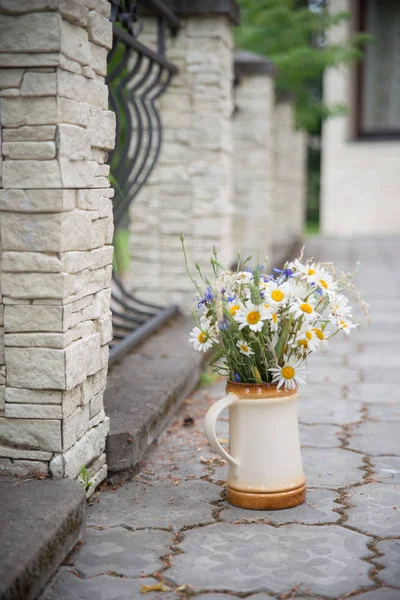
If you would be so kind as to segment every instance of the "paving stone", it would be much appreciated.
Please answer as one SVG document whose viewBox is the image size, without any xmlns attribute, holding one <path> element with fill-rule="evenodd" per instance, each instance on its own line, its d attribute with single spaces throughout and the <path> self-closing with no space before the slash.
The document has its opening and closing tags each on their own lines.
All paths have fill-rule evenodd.
<svg viewBox="0 0 400 600">
<path fill-rule="evenodd" d="M 371 539 L 359 533 L 333 525 L 324 527 L 300 525 L 288 525 L 281 529 L 265 524 L 238 525 L 218 523 L 201 528 L 187 531 L 180 546 L 185 553 L 175 556 L 172 568 L 165 572 L 165 576 L 176 583 L 213 590 L 228 589 L 234 592 L 246 592 L 257 591 L 261 588 L 277 593 L 282 593 L 301 583 L 303 591 L 313 594 L 321 594 L 334 598 L 359 588 L 373 585 L 368 576 L 370 565 L 361 559 L 372 555 L 366 545 Z"/>
<path fill-rule="evenodd" d="M 302 448 L 303 464 L 307 485 L 311 487 L 318 487 L 337 488 L 362 482 L 365 472 L 359 469 L 365 464 L 362 461 L 362 455 L 345 450 L 341 448 L 326 449 L 312 448 Z"/>
<path fill-rule="evenodd" d="M 338 435 L 343 433 L 340 427 L 336 426 L 320 425 L 309 425 L 301 423 L 299 428 L 300 430 L 300 441 L 302 446 L 307 446 L 323 448 L 336 447 L 341 445 Z"/>
<path fill-rule="evenodd" d="M 145 574 L 150 574 L 161 568 L 163 564 L 159 557 L 168 553 L 168 549 L 173 540 L 172 535 L 166 531 L 150 530 L 131 531 L 121 527 L 105 529 L 88 528 L 85 535 L 85 543 L 74 559 L 74 567 L 80 572 L 87 576 L 93 576 L 111 571 L 121 575 L 132 577 L 139 577 Z"/>
<path fill-rule="evenodd" d="M 368 404 L 368 414 L 369 418 L 376 419 L 383 421 L 400 421 L 400 400 L 397 404 L 393 403 L 389 404 Z"/>
<path fill-rule="evenodd" d="M 262 592 L 258 592 L 260 593 L 257 593 L 247 597 L 247 598 L 251 598 L 253 600 L 274 600 L 274 598 L 270 595 L 266 593 Z"/>
<path fill-rule="evenodd" d="M 391 457 L 373 457 L 371 460 L 375 474 L 374 477 L 378 478 L 380 483 L 391 483 L 400 484 L 400 461 L 398 457 Z"/>
<path fill-rule="evenodd" d="M 177 595 L 172 592 L 147 592 L 145 596 L 141 593 L 141 585 L 153 585 L 159 582 L 152 578 L 129 579 L 114 576 L 104 575 L 88 579 L 82 579 L 72 573 L 68 570 L 62 570 L 48 591 L 40 600 L 144 600 L 161 600 L 172 600 L 177 598 Z"/>
<path fill-rule="evenodd" d="M 400 588 L 400 540 L 385 540 L 377 544 L 377 551 L 384 554 L 373 560 L 378 564 L 382 565 L 385 567 L 378 575 L 380 580 L 389 585 Z M 397 595 L 396 600 L 400 597 L 400 590 L 397 590 Z"/>
<path fill-rule="evenodd" d="M 304 423 L 311 424 L 339 424 L 337 425 L 358 422 L 361 418 L 362 401 L 350 401 L 341 397 L 340 388 L 334 388 L 333 393 L 328 389 L 319 391 L 319 386 L 317 394 L 311 385 L 311 389 L 307 388 L 301 395 L 297 405 L 299 420 Z"/>
<path fill-rule="evenodd" d="M 348 400 L 353 401 L 358 401 L 364 403 L 381 403 L 400 402 L 400 386 L 396 383 L 363 383 L 359 384 L 354 384 L 349 387 L 348 396 Z"/>
<path fill-rule="evenodd" d="M 373 369 L 375 374 L 377 365 L 382 364 L 382 353 L 376 351 L 366 350 L 366 351 L 349 356 L 349 366 L 365 369 Z M 385 358 L 384 362 L 387 369 L 398 368 L 400 367 L 400 355 L 397 347 L 396 351 L 387 353 L 385 351 Z M 389 316 L 390 322 L 393 322 L 392 318 Z"/>
<path fill-rule="evenodd" d="M 372 456 L 381 455 L 400 455 L 400 445 L 399 424 L 396 422 L 384 422 L 366 421 L 352 428 L 349 443 L 349 448 L 359 451 Z"/>
<path fill-rule="evenodd" d="M 225 507 L 221 514 L 222 521 L 235 522 L 242 519 L 263 520 L 276 524 L 293 523 L 320 524 L 318 523 L 334 523 L 341 517 L 338 513 L 333 511 L 334 508 L 340 508 L 340 505 L 333 503 L 340 495 L 330 490 L 320 489 L 308 489 L 307 492 L 306 502 L 299 506 L 290 509 L 274 511 L 262 511 L 246 510 L 238 508 L 227 503 L 223 503 Z"/>
<path fill-rule="evenodd" d="M 362 593 L 354 598 L 354 600 L 399 600 L 400 596 L 399 590 L 391 589 L 382 587 L 378 589 L 367 592 Z M 302 600 L 306 600 L 303 597 Z"/>
<path fill-rule="evenodd" d="M 355 368 L 350 370 L 348 367 L 330 367 L 329 364 L 321 364 L 321 366 L 309 369 L 309 381 L 315 384 L 322 384 L 347 385 L 360 382 L 360 377 L 361 371 Z"/>
<path fill-rule="evenodd" d="M 350 495 L 349 500 L 351 506 L 348 510 L 346 524 L 350 525 L 367 533 L 382 537 L 395 536 L 400 536 L 400 486 L 396 485 L 387 485 L 379 483 L 373 483 L 347 490 Z"/>
<path fill-rule="evenodd" d="M 237 596 L 234 596 L 230 594 L 218 593 L 209 593 L 207 594 L 202 594 L 195 596 L 196 600 L 232 600 L 233 598 L 237 598 Z M 261 595 L 266 599 L 264 600 L 268 600 L 272 597 L 266 594 L 260 594 L 260 597 Z M 254 598 L 254 595 L 250 597 Z M 262 600 L 261 598 L 259 599 Z"/>
<path fill-rule="evenodd" d="M 210 502 L 219 500 L 221 489 L 216 485 L 205 481 L 191 480 L 176 485 L 168 481 L 155 481 L 146 485 L 140 482 L 131 482 L 126 484 L 114 493 L 105 493 L 101 495 L 100 502 L 93 505 L 88 513 L 88 524 L 93 525 L 114 525 L 123 524 L 133 527 L 169 527 L 180 528 L 186 525 L 191 525 L 209 522 L 213 520 L 212 513 L 213 507 Z"/>
</svg>

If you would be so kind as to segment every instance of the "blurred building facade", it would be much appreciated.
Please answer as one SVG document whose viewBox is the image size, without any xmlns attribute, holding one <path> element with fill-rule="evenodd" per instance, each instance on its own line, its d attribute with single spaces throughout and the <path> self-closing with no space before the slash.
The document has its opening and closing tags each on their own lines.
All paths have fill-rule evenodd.
<svg viewBox="0 0 400 600">
<path fill-rule="evenodd" d="M 330 40 L 332 44 L 346 42 L 354 32 L 363 31 L 373 35 L 376 40 L 367 45 L 362 63 L 358 66 L 343 66 L 327 71 L 324 81 L 324 97 L 327 104 L 332 105 L 340 104 L 347 107 L 346 115 L 328 120 L 324 125 L 322 139 L 321 226 L 324 233 L 338 235 L 367 234 L 394 234 L 400 232 L 400 45 L 400 3 L 396 0 L 331 0 L 329 6 L 333 13 L 342 10 L 351 12 L 351 20 L 343 23 L 332 31 Z"/>
</svg>

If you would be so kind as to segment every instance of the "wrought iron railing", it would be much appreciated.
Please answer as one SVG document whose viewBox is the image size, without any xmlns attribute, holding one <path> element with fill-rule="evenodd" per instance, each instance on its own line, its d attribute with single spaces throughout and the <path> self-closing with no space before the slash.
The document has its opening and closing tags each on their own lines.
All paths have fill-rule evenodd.
<svg viewBox="0 0 400 600">
<path fill-rule="evenodd" d="M 113 203 L 114 223 L 116 233 L 121 227 L 129 228 L 129 207 L 148 179 L 158 159 L 162 142 L 162 125 L 156 101 L 167 88 L 177 68 L 165 58 L 165 38 L 167 30 L 174 35 L 179 28 L 179 19 L 159 0 L 111 0 L 112 6 L 111 18 L 113 25 L 113 46 L 108 58 L 108 74 L 107 78 L 110 94 L 110 105 L 116 116 L 116 146 L 108 158 L 111 169 L 111 181 L 115 191 Z M 113 338 L 110 351 L 110 363 L 114 362 L 178 311 L 176 306 L 164 307 L 139 300 L 134 293 L 127 290 L 120 274 L 117 254 L 115 251 L 112 298 L 113 326 Z M 156 50 L 140 42 L 139 37 L 142 32 L 142 25 L 138 14 L 141 10 L 155 18 L 157 23 Z"/>
</svg>

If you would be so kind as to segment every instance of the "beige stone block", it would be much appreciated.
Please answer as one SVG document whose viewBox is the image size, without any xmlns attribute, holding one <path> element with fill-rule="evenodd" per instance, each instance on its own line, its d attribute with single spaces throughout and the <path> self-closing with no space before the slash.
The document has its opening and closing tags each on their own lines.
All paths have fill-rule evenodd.
<svg viewBox="0 0 400 600">
<path fill-rule="evenodd" d="M 89 415 L 90 419 L 91 419 L 96 416 L 99 412 L 103 410 L 104 407 L 103 402 L 104 391 L 102 389 L 102 391 L 95 395 L 89 402 Z"/>
<path fill-rule="evenodd" d="M 98 324 L 98 328 L 100 335 L 100 342 L 101 346 L 107 344 L 111 341 L 113 337 L 112 324 L 112 317 L 111 312 L 109 314 L 99 320 Z"/>
<path fill-rule="evenodd" d="M 76 25 L 79 25 L 86 28 L 87 22 L 88 10 L 82 3 L 77 0 L 59 0 L 59 10 L 63 17 L 67 20 Z"/>
<path fill-rule="evenodd" d="M 89 406 L 77 407 L 76 410 L 62 422 L 63 442 L 63 452 L 69 448 L 79 439 L 85 434 L 89 427 Z"/>
<path fill-rule="evenodd" d="M 0 327 L 0 364 L 5 364 L 5 340 L 4 327 Z"/>
<path fill-rule="evenodd" d="M 65 363 L 66 389 L 70 389 L 83 382 L 88 375 L 92 375 L 101 369 L 100 342 L 100 335 L 96 333 L 84 339 L 79 340 L 69 345 L 65 351 Z"/>
<path fill-rule="evenodd" d="M 9 142 L 24 141 L 29 142 L 52 141 L 55 139 L 56 131 L 56 125 L 45 125 L 43 126 L 24 126 L 14 129 L 5 129 L 2 133 L 4 142 Z"/>
<path fill-rule="evenodd" d="M 35 389 L 66 389 L 66 367 L 65 363 L 66 355 L 64 350 L 41 348 L 14 348 L 10 347 L 6 349 L 7 373 L 7 383 L 12 387 L 17 387 Z"/>
<path fill-rule="evenodd" d="M 57 52 L 60 47 L 60 18 L 58 14 L 46 12 L 44 13 L 34 13 L 27 15 L 22 15 L 17 18 L 3 14 L 0 15 L 0 52 L 28 53 L 43 52 Z"/>
<path fill-rule="evenodd" d="M 91 42 L 90 43 L 90 48 L 91 58 L 90 63 L 93 69 L 97 74 L 102 76 L 106 76 L 107 72 L 107 65 L 108 49 Z"/>
<path fill-rule="evenodd" d="M 63 332 L 63 314 L 64 308 L 60 306 L 40 306 L 27 304 L 29 305 L 8 305 L 5 311 L 6 317 L 5 330 L 7 333 L 26 332 Z"/>
<path fill-rule="evenodd" d="M 17 127 L 27 125 L 42 125 L 57 124 L 58 120 L 58 110 L 56 97 L 48 97 L 42 98 L 30 97 L 8 98 L 1 98 L 0 102 L 2 117 L 2 123 L 3 127 Z"/>
<path fill-rule="evenodd" d="M 87 404 L 99 394 L 104 392 L 106 386 L 107 378 L 107 367 L 104 367 L 92 376 L 90 376 L 83 382 L 81 387 L 82 391 L 82 404 Z M 95 401 L 98 402 L 99 400 Z"/>
<path fill-rule="evenodd" d="M 85 128 L 69 124 L 61 124 L 58 126 L 57 139 L 57 143 L 59 154 L 59 156 L 67 157 L 71 160 L 76 161 L 88 159 L 91 159 L 90 134 Z"/>
<path fill-rule="evenodd" d="M 95 270 L 112 264 L 113 250 L 113 246 L 107 246 L 85 252 L 65 252 L 62 256 L 62 271 L 69 273 L 77 273 L 87 269 Z"/>
<path fill-rule="evenodd" d="M 61 39 L 60 46 L 62 54 L 66 56 L 69 59 L 83 65 L 89 64 L 90 60 L 90 50 L 87 31 L 83 28 L 65 20 L 61 20 Z M 60 88 L 58 88 L 58 89 L 60 93 Z"/>
<path fill-rule="evenodd" d="M 4 458 L 0 458 L 0 475 L 10 475 L 20 477 L 28 477 L 38 473 L 42 473 L 47 476 L 48 470 L 48 463 L 40 461 L 32 460 L 19 460 Z"/>
<path fill-rule="evenodd" d="M 9 333 L 5 334 L 4 342 L 7 347 L 14 347 L 31 348 L 35 347 L 50 348 L 56 348 L 61 349 L 67 346 L 70 342 L 69 335 L 62 333 L 46 333 L 37 332 L 33 333 Z"/>
<path fill-rule="evenodd" d="M 40 253 L 28 252 L 3 252 L 2 257 L 2 266 L 3 272 L 48 272 L 56 273 L 62 271 L 61 262 L 59 256 Z"/>
<path fill-rule="evenodd" d="M 0 417 L 0 439 L 6 443 L 17 447 L 22 446 L 24 450 L 28 448 L 46 451 L 61 452 L 61 421 L 47 419 L 43 420 L 21 419 L 16 419 Z"/>
<path fill-rule="evenodd" d="M 62 408 L 63 418 L 65 418 L 72 414 L 75 411 L 77 407 L 81 405 L 81 399 L 82 395 L 81 390 L 81 386 L 76 386 L 76 387 L 66 391 L 62 393 Z"/>
<path fill-rule="evenodd" d="M 60 54 L 57 52 L 36 53 L 32 54 L 24 53 L 0 52 L 0 67 L 10 68 L 19 67 L 27 68 L 30 67 L 51 67 L 58 66 L 60 62 Z"/>
<path fill-rule="evenodd" d="M 87 466 L 104 453 L 106 438 L 109 428 L 109 419 L 106 417 L 104 421 L 96 427 L 91 429 L 70 448 L 63 454 L 64 464 L 64 477 L 76 478 L 82 466 Z M 49 465 L 53 473 L 52 464 Z"/>
<path fill-rule="evenodd" d="M 106 345 L 102 346 L 100 350 L 101 358 L 101 367 L 104 368 L 108 366 L 109 354 L 109 347 L 107 343 Z"/>
<path fill-rule="evenodd" d="M 105 189 L 88 190 L 82 189 L 77 191 L 77 208 L 85 210 L 94 210 L 99 211 L 99 217 L 109 216 L 109 211 L 112 210 L 112 202 L 111 200 L 114 195 L 114 190 L 110 187 Z M 100 214 L 100 211 L 104 211 L 103 207 L 105 203 L 107 207 L 106 214 Z"/>
<path fill-rule="evenodd" d="M 104 410 L 99 411 L 94 417 L 89 420 L 89 429 L 95 427 L 104 421 L 105 415 L 105 414 Z"/>
<path fill-rule="evenodd" d="M 52 404 L 56 405 L 60 405 L 62 401 L 62 392 L 54 390 L 43 390 L 16 388 L 7 386 L 6 393 L 6 401 L 9 405 L 10 403 L 27 404 L 44 404 L 48 405 Z"/>
<path fill-rule="evenodd" d="M 110 50 L 112 46 L 112 26 L 109 20 L 98 13 L 94 11 L 90 11 L 88 19 L 88 25 L 89 39 L 93 42 Z"/>
<path fill-rule="evenodd" d="M 48 10 L 52 11 L 57 10 L 58 6 L 58 0 L 18 0 L 20 1 L 12 0 L 0 0 L 0 7 L 3 12 L 18 15 L 16 14 L 30 13 L 38 11 Z"/>
<path fill-rule="evenodd" d="M 1 366 L 0 367 L 0 386 L 5 386 L 6 382 L 6 367 L 7 366 L 3 365 Z M 4 391 L 3 392 L 4 394 Z"/>
<path fill-rule="evenodd" d="M 83 67 L 77 62 L 73 60 L 68 59 L 64 54 L 60 54 L 60 68 L 67 71 L 81 75 L 83 70 Z"/>
<path fill-rule="evenodd" d="M 5 415 L 7 418 L 30 419 L 62 419 L 62 411 L 61 406 L 57 405 L 29 404 L 20 404 L 10 403 L 12 404 L 5 403 Z"/>
<path fill-rule="evenodd" d="M 95 161 L 87 160 L 79 160 L 75 161 L 65 157 L 59 157 L 59 163 L 62 183 L 63 187 L 74 188 L 89 187 L 93 185 L 95 180 L 96 172 L 98 166 Z"/>
<path fill-rule="evenodd" d="M 0 89 L 11 88 L 19 88 L 21 83 L 24 71 L 23 69 L 6 69 L 1 72 L 0 83 Z"/>
<path fill-rule="evenodd" d="M 3 415 L 5 408 L 5 385 L 1 385 L 0 388 L 0 413 L 2 413 Z"/>
<path fill-rule="evenodd" d="M 75 202 L 75 190 L 66 190 L 57 189 L 53 190 L 0 190 L 0 210 L 13 212 L 36 213 L 56 213 L 73 210 Z"/>
<path fill-rule="evenodd" d="M 21 96 L 52 96 L 57 94 L 57 86 L 56 73 L 49 73 L 29 71 L 24 74 L 21 89 Z"/>
<path fill-rule="evenodd" d="M 86 123 L 91 137 L 90 141 L 92 146 L 109 150 L 113 149 L 115 145 L 116 125 L 116 118 L 114 112 L 100 108 L 97 106 L 88 106 Z"/>
<path fill-rule="evenodd" d="M 68 275 L 60 273 L 5 273 L 2 278 L 3 284 L 3 295 L 11 299 L 14 304 L 16 299 L 60 299 L 64 298 L 64 292 L 68 287 L 67 281 Z"/>
<path fill-rule="evenodd" d="M 3 164 L 3 187 L 12 189 L 21 188 L 58 188 L 62 186 L 59 162 L 56 160 L 44 160 L 40 161 L 40 168 L 38 168 L 38 163 L 34 160 L 6 160 Z"/>
<path fill-rule="evenodd" d="M 88 125 L 90 105 L 85 102 L 81 102 L 67 98 L 58 97 L 58 116 L 59 122 L 68 123 L 86 127 Z"/>
<path fill-rule="evenodd" d="M 56 147 L 54 141 L 34 142 L 26 141 L 28 142 L 3 142 L 2 151 L 3 156 L 10 159 L 23 160 L 48 160 L 56 157 Z"/>
<path fill-rule="evenodd" d="M 16 448 L 3 445 L 0 445 L 0 457 L 3 458 L 17 459 L 38 460 L 47 461 L 51 459 L 54 453 L 45 451 L 35 450 L 28 450 L 21 448 Z"/>
<path fill-rule="evenodd" d="M 58 87 L 58 94 L 61 96 L 83 102 L 89 103 L 89 104 L 102 109 L 108 109 L 108 89 L 104 82 L 96 79 L 89 79 L 82 76 L 59 69 L 57 73 Z"/>
</svg>

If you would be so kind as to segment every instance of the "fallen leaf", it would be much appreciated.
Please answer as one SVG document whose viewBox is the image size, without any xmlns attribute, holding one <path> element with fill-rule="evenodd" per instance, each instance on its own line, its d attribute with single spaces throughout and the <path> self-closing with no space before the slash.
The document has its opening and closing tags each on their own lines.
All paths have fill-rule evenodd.
<svg viewBox="0 0 400 600">
<path fill-rule="evenodd" d="M 169 587 L 161 582 L 158 582 L 160 583 L 149 585 L 141 585 L 141 594 L 145 594 L 152 591 L 156 591 L 167 592 L 172 590 L 173 589 Z"/>
</svg>

